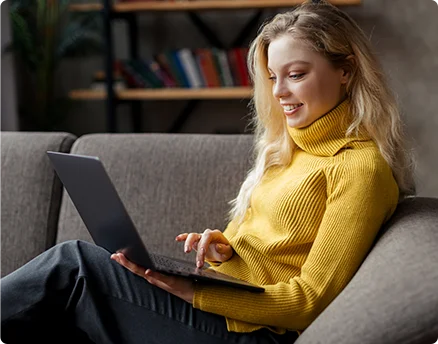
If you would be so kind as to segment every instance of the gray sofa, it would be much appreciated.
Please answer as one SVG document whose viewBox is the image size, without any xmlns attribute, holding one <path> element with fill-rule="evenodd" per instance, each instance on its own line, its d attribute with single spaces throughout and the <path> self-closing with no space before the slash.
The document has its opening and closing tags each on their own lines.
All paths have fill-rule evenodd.
<svg viewBox="0 0 438 344">
<path fill-rule="evenodd" d="M 1 135 L 1 173 L 2 178 L 1 199 L 1 272 L 3 277 L 57 242 L 73 239 L 91 240 L 67 194 L 63 190 L 48 161 L 45 152 L 49 150 L 99 156 L 105 165 L 133 220 L 151 251 L 189 260 L 194 256 L 184 254 L 181 246 L 173 240 L 177 233 L 189 231 L 201 231 L 207 228 L 224 228 L 228 209 L 228 201 L 234 198 L 251 162 L 251 135 L 92 134 L 77 138 L 67 133 L 5 133 Z M 297 340 L 297 344 L 306 343 L 368 343 L 372 344 L 433 343 L 438 339 L 438 198 L 411 198 L 400 204 L 392 219 L 381 231 L 373 248 L 355 276 L 344 290 Z"/>
</svg>

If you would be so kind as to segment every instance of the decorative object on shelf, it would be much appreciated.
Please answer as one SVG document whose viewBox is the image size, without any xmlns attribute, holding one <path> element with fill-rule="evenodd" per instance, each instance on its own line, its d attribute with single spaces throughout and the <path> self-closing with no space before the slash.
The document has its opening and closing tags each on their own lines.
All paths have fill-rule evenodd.
<svg viewBox="0 0 438 344">
<path fill-rule="evenodd" d="M 23 127 L 27 130 L 42 130 L 47 131 L 56 130 L 56 126 L 62 122 L 64 114 L 69 105 L 69 99 L 65 97 L 56 97 L 55 92 L 55 73 L 62 59 L 70 57 L 83 56 L 102 52 L 101 17 L 95 13 L 70 13 L 67 7 L 71 4 L 69 0 L 11 0 L 10 13 L 13 37 L 11 45 L 5 49 L 14 51 L 20 65 L 24 67 L 20 69 L 21 77 L 26 81 L 24 86 L 30 88 L 29 92 L 30 98 L 19 109 Z"/>
</svg>

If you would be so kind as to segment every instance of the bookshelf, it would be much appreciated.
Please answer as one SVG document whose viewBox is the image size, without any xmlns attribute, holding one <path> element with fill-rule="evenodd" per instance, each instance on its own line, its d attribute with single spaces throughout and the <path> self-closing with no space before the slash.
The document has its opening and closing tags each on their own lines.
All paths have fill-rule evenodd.
<svg viewBox="0 0 438 344">
<path fill-rule="evenodd" d="M 94 11 L 101 12 L 104 21 L 105 63 L 106 85 L 104 90 L 82 89 L 69 91 L 69 99 L 87 101 L 106 101 L 107 132 L 117 132 L 116 119 L 116 106 L 120 103 L 128 101 L 131 105 L 131 112 L 133 132 L 141 132 L 142 123 L 141 102 L 153 100 L 188 100 L 187 104 L 172 127 L 172 131 L 178 131 L 190 114 L 201 100 L 225 99 L 249 99 L 253 96 L 251 87 L 193 88 L 128 89 L 120 90 L 114 89 L 113 66 L 114 58 L 112 28 L 112 22 L 116 19 L 126 20 L 129 28 L 129 55 L 131 59 L 138 59 L 138 38 L 137 15 L 142 13 L 159 12 L 186 12 L 194 24 L 207 39 L 212 47 L 226 48 L 215 34 L 202 20 L 198 13 L 205 11 L 229 11 L 255 9 L 259 9 L 246 24 L 231 45 L 231 47 L 239 46 L 250 33 L 253 28 L 259 25 L 264 9 L 291 8 L 303 2 L 303 0 L 201 0 L 179 1 L 122 1 L 113 3 L 109 0 L 102 0 L 102 2 L 73 4 L 69 6 L 70 11 L 79 12 L 87 12 Z M 335 6 L 355 6 L 360 5 L 362 0 L 328 0 Z"/>
<path fill-rule="evenodd" d="M 192 11 L 215 10 L 226 10 L 268 8 L 287 8 L 300 4 L 303 0 L 199 0 L 195 1 L 178 1 L 174 2 L 168 1 L 146 1 L 124 2 L 114 4 L 112 8 L 113 12 L 129 12 L 152 11 Z M 69 7 L 71 11 L 98 11 L 103 9 L 103 4 L 93 3 L 91 4 L 73 4 Z M 360 4 L 362 0 L 330 0 L 332 4 L 337 6 L 356 5 Z"/>
<path fill-rule="evenodd" d="M 181 88 L 147 89 L 131 89 L 115 91 L 115 95 L 117 99 L 126 101 L 133 100 L 185 100 L 196 99 L 200 100 L 205 99 L 248 99 L 252 97 L 252 89 L 249 87 L 221 87 L 219 88 L 208 88 L 186 89 Z M 69 98 L 77 100 L 105 100 L 107 95 L 106 91 L 100 90 L 92 90 L 84 89 L 82 90 L 72 90 L 69 94 Z"/>
</svg>

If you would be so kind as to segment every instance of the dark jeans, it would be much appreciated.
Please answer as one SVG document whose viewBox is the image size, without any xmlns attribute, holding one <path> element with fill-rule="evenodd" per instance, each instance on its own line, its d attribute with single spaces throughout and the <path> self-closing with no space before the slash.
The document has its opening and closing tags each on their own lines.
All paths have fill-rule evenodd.
<svg viewBox="0 0 438 344">
<path fill-rule="evenodd" d="M 1 340 L 6 343 L 26 342 L 61 343 L 179 343 L 293 343 L 296 337 L 295 332 L 289 332 L 285 335 L 278 335 L 266 329 L 247 334 L 228 332 L 224 317 L 196 309 L 190 304 L 150 284 L 145 280 L 129 271 L 110 259 L 110 254 L 96 245 L 81 241 L 70 241 L 53 247 L 1 280 Z"/>
</svg>

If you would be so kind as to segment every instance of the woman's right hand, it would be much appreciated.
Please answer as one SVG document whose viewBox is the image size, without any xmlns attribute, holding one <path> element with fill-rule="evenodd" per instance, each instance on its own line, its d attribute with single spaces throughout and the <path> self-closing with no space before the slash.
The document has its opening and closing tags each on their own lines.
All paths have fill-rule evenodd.
<svg viewBox="0 0 438 344">
<path fill-rule="evenodd" d="M 183 233 L 178 235 L 174 240 L 181 242 L 185 241 L 184 250 L 187 254 L 193 250 L 197 251 L 196 260 L 197 267 L 199 268 L 203 266 L 205 260 L 212 262 L 224 262 L 230 259 L 233 254 L 233 250 L 229 242 L 220 230 L 216 230 L 207 229 L 202 233 Z"/>
</svg>

